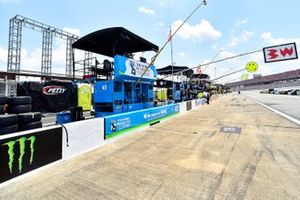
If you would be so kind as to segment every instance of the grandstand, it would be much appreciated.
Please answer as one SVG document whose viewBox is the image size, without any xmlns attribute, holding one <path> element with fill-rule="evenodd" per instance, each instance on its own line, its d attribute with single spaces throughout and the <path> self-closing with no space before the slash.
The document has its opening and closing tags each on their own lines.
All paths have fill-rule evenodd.
<svg viewBox="0 0 300 200">
<path fill-rule="evenodd" d="M 257 89 L 265 89 L 270 88 L 285 87 L 300 86 L 300 69 L 296 69 L 298 70 L 293 70 L 285 72 L 270 75 L 258 77 L 252 79 L 234 82 L 225 84 L 226 87 L 233 88 L 240 87 L 244 90 Z"/>
</svg>

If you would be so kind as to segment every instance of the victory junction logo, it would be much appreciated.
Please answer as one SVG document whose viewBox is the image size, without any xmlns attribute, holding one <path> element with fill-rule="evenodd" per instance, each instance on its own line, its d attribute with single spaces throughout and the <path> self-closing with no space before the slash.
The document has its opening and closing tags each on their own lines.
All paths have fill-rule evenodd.
<svg viewBox="0 0 300 200">
<path fill-rule="evenodd" d="M 16 140 L 10 141 L 6 143 L 2 144 L 2 146 L 7 146 L 8 148 L 8 154 L 9 158 L 8 167 L 11 174 L 13 173 L 13 166 L 16 158 L 15 157 L 15 148 L 18 144 L 19 146 L 19 152 L 18 165 L 19 173 L 21 173 L 23 168 L 23 160 L 25 153 L 26 144 L 28 143 L 27 141 L 31 142 L 30 143 L 30 165 L 31 165 L 33 161 L 34 151 L 34 147 L 36 139 L 36 137 L 34 136 L 32 136 L 28 138 L 26 137 L 22 137 Z"/>
</svg>

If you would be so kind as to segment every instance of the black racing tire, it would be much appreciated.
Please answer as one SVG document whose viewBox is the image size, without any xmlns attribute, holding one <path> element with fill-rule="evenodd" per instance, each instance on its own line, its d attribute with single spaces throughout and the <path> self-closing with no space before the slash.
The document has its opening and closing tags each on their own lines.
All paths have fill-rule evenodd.
<svg viewBox="0 0 300 200">
<path fill-rule="evenodd" d="M 0 135 L 5 135 L 6 134 L 18 132 L 18 125 L 11 125 L 13 126 L 1 127 L 0 128 Z"/>
<path fill-rule="evenodd" d="M 42 126 L 42 122 L 40 121 L 36 122 L 33 122 L 25 124 L 20 124 L 19 126 L 19 130 L 22 131 L 29 130 L 37 128 L 41 128 Z"/>
<path fill-rule="evenodd" d="M 18 123 L 18 116 L 14 114 L 9 114 L 7 115 L 0 115 L 0 127 L 6 127 L 10 126 L 15 125 Z"/>
<path fill-rule="evenodd" d="M 31 104 L 32 102 L 32 98 L 29 96 L 18 96 L 14 97 L 10 97 L 8 100 L 8 104 L 11 106 L 20 105 Z"/>
<path fill-rule="evenodd" d="M 4 96 L 0 96 L 0 105 L 8 104 L 7 103 L 8 101 L 8 97 Z"/>
<path fill-rule="evenodd" d="M 30 105 L 18 105 L 14 106 L 8 108 L 8 113 L 17 114 L 22 113 L 26 113 L 31 112 L 32 106 Z"/>
<path fill-rule="evenodd" d="M 0 114 L 5 114 L 6 110 L 6 105 L 0 105 Z"/>
<path fill-rule="evenodd" d="M 41 113 L 39 112 L 32 112 L 28 113 L 23 113 L 18 115 L 18 123 L 21 124 L 26 124 L 28 123 L 41 121 Z"/>
</svg>

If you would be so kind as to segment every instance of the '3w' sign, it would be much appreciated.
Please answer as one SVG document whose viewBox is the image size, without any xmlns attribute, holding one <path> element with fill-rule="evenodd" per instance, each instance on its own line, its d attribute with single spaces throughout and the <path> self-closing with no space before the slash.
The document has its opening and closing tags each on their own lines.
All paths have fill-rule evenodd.
<svg viewBox="0 0 300 200">
<path fill-rule="evenodd" d="M 282 61 L 284 60 L 297 59 L 298 57 L 297 53 L 296 44 L 294 43 L 291 43 L 287 44 L 280 45 L 268 47 L 263 48 L 265 63 L 272 62 Z"/>
</svg>

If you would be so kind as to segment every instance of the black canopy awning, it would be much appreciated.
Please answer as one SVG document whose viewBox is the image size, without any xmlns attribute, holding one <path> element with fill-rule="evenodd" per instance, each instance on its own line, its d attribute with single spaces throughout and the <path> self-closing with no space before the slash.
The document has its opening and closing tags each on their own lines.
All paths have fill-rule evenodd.
<svg viewBox="0 0 300 200">
<path fill-rule="evenodd" d="M 114 28 L 109 28 L 96 31 L 85 36 L 81 38 L 72 44 L 73 48 L 79 49 L 107 56 L 112 57 L 117 54 L 124 55 L 133 53 L 153 50 L 154 52 L 158 51 L 159 47 L 122 27 L 112 27 Z"/>
<path fill-rule="evenodd" d="M 199 79 L 205 79 L 209 80 L 210 78 L 211 77 L 207 74 L 193 74 L 192 78 Z"/>
<path fill-rule="evenodd" d="M 193 74 L 193 70 L 188 68 L 187 66 L 173 66 L 173 73 L 177 73 L 184 70 L 186 70 L 188 71 L 184 71 L 183 74 L 184 75 L 189 77 Z M 167 66 L 163 68 L 157 69 L 157 73 L 161 75 L 171 75 L 172 73 L 172 66 L 170 65 L 168 66 Z"/>
</svg>

